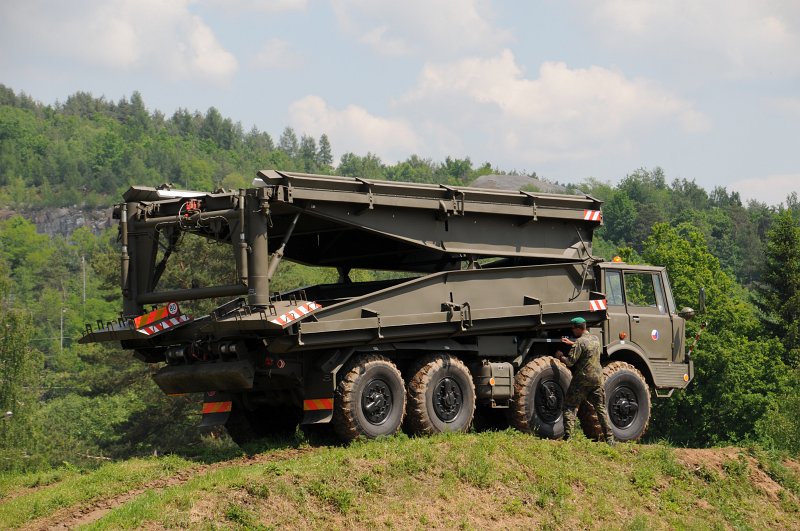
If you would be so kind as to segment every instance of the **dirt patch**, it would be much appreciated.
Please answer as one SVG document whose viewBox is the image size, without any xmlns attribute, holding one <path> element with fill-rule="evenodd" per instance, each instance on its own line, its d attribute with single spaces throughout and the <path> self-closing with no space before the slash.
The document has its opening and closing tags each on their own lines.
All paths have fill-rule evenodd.
<svg viewBox="0 0 800 531">
<path fill-rule="evenodd" d="M 698 449 L 684 448 L 675 450 L 677 460 L 691 470 L 697 470 L 704 468 L 708 470 L 712 470 L 720 474 L 725 474 L 723 464 L 732 460 L 737 460 L 741 453 L 740 449 L 732 447 L 726 448 L 718 448 Z"/>
<path fill-rule="evenodd" d="M 797 475 L 800 476 L 800 462 L 792 459 L 788 459 L 783 462 L 784 466 Z"/>
<path fill-rule="evenodd" d="M 723 477 L 729 474 L 726 465 L 732 461 L 736 462 L 743 458 L 747 466 L 747 470 L 751 483 L 773 501 L 778 500 L 783 487 L 762 470 L 756 459 L 747 455 L 740 449 L 730 447 L 726 448 L 692 449 L 676 449 L 676 459 L 686 467 L 695 472 L 706 471 L 712 471 Z"/>
<path fill-rule="evenodd" d="M 93 500 L 81 505 L 62 509 L 45 518 L 30 522 L 21 529 L 28 530 L 60 530 L 71 529 L 97 521 L 111 511 L 131 501 L 145 492 L 153 490 L 161 490 L 185 483 L 197 475 L 209 473 L 217 469 L 282 460 L 290 460 L 318 449 L 314 448 L 291 448 L 253 456 L 246 456 L 228 461 L 193 467 L 176 473 L 172 476 L 151 481 L 126 492 L 112 497 Z"/>
</svg>

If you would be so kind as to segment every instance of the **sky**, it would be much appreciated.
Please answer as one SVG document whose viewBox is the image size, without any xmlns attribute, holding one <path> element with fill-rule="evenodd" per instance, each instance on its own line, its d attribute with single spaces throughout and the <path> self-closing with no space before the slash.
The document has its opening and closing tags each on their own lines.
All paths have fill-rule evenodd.
<svg viewBox="0 0 800 531">
<path fill-rule="evenodd" d="M 668 178 L 692 179 L 710 191 L 716 185 L 739 191 L 743 198 L 778 204 L 792 191 L 800 192 L 800 1 L 792 0 L 526 0 L 73 0 L 0 0 L 0 82 L 45 103 L 55 103 L 80 90 L 115 101 L 139 91 L 148 107 L 170 116 L 178 107 L 203 111 L 213 106 L 248 129 L 253 126 L 278 138 L 285 125 L 317 138 L 326 132 L 337 157 L 346 152 L 377 154 L 391 164 L 415 154 L 441 162 L 448 156 L 490 163 L 499 170 L 529 172 L 564 183 L 594 178 L 614 183 L 638 168 L 662 167 Z"/>
</svg>

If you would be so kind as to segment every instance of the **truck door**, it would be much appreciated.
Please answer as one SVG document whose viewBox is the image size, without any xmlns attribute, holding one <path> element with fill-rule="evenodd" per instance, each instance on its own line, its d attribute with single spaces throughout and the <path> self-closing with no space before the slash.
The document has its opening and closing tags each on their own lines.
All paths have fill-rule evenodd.
<svg viewBox="0 0 800 531">
<path fill-rule="evenodd" d="M 622 273 L 618 270 L 604 269 L 604 285 L 603 290 L 606 295 L 608 320 L 606 323 L 604 331 L 605 337 L 605 344 L 607 345 L 619 340 L 620 333 L 624 333 L 627 338 L 630 334 L 629 316 L 626 310 L 623 294 L 622 279 Z"/>
<path fill-rule="evenodd" d="M 660 276 L 657 272 L 645 271 L 625 271 L 624 278 L 625 296 L 630 323 L 630 335 L 631 341 L 637 344 L 647 353 L 650 359 L 672 359 L 672 342 L 673 336 L 672 321 L 668 312 L 664 291 Z"/>
</svg>

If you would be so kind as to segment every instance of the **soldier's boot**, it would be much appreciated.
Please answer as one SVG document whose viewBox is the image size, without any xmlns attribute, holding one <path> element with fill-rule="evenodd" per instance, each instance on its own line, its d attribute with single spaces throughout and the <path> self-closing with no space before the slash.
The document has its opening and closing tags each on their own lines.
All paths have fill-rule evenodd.
<svg viewBox="0 0 800 531">
<path fill-rule="evenodd" d="M 597 399 L 593 401 L 592 405 L 594 406 L 598 421 L 601 427 L 606 443 L 610 446 L 615 446 L 618 442 L 614 436 L 605 405 L 605 395 L 601 387 L 598 391 Z"/>
<path fill-rule="evenodd" d="M 607 414 L 604 407 L 601 407 L 599 411 L 596 410 L 597 417 L 603 433 L 605 441 L 609 446 L 615 446 L 618 442 L 613 433 L 613 430 L 609 422 Z"/>
<path fill-rule="evenodd" d="M 574 432 L 575 427 L 577 423 L 577 406 L 573 408 L 569 407 L 565 407 L 563 412 L 564 422 L 564 435 L 563 440 L 568 441 Z"/>
</svg>

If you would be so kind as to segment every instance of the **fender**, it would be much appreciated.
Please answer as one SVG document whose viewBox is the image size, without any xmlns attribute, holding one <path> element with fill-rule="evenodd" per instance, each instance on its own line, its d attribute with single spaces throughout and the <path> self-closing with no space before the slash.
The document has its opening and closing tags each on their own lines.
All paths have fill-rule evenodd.
<svg viewBox="0 0 800 531">
<path fill-rule="evenodd" d="M 652 366 L 643 350 L 637 344 L 630 342 L 622 343 L 618 341 L 606 346 L 606 354 L 609 361 L 624 361 L 633 365 L 642 372 L 650 386 L 655 388 L 656 384 L 654 380 L 654 371 Z"/>
</svg>

